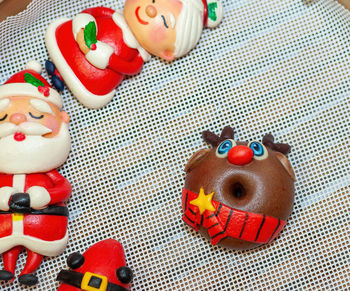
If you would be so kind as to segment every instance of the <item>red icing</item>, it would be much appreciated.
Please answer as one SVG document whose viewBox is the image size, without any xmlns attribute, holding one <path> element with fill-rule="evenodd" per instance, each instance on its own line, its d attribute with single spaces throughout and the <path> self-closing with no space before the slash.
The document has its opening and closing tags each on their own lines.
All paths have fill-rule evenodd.
<svg viewBox="0 0 350 291">
<path fill-rule="evenodd" d="M 14 134 L 14 139 L 19 142 L 25 140 L 26 137 L 25 134 L 21 133 L 22 132 L 18 132 Z"/>
<path fill-rule="evenodd" d="M 253 150 L 250 148 L 246 146 L 242 145 L 237 145 L 230 149 L 228 153 L 228 158 L 229 162 L 235 165 L 245 165 L 251 162 L 253 158 L 254 154 Z"/>
<path fill-rule="evenodd" d="M 5 237 L 11 235 L 12 231 L 12 214 L 4 214 L 0 215 L 0 238 L 3 237 Z"/>
<path fill-rule="evenodd" d="M 28 235 L 40 239 L 47 241 L 51 241 L 58 240 L 62 239 L 66 233 L 68 221 L 67 217 L 63 216 L 49 215 L 24 215 L 24 227 L 23 231 L 25 235 Z"/>
</svg>

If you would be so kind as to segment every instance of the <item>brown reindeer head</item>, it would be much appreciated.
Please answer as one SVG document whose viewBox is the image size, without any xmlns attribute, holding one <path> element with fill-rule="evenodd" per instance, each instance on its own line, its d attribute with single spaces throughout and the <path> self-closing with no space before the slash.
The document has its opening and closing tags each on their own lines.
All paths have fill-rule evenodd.
<svg viewBox="0 0 350 291">
<path fill-rule="evenodd" d="M 290 145 L 274 142 L 274 138 L 271 134 L 267 134 L 263 137 L 262 142 L 255 141 L 247 142 L 234 141 L 234 130 L 227 125 L 219 136 L 209 131 L 203 132 L 203 139 L 213 147 L 209 149 L 202 149 L 196 152 L 188 162 L 185 168 L 186 173 L 185 188 L 183 194 L 184 220 L 194 228 L 199 230 L 203 235 L 211 239 L 212 243 L 235 249 L 249 249 L 270 241 L 281 231 L 293 208 L 294 196 L 294 184 L 295 176 L 291 165 L 286 156 L 290 149 Z"/>
</svg>

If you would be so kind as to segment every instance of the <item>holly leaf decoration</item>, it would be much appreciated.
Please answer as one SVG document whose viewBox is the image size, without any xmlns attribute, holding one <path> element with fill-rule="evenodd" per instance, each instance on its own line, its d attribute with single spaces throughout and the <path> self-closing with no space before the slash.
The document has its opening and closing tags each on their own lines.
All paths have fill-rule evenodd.
<svg viewBox="0 0 350 291">
<path fill-rule="evenodd" d="M 97 43 L 97 30 L 96 25 L 94 21 L 90 21 L 85 27 L 84 32 L 84 39 L 87 46 L 91 49 L 91 45 Z"/>
<path fill-rule="evenodd" d="M 217 20 L 217 16 L 216 12 L 217 4 L 216 2 L 211 2 L 213 3 L 208 3 L 208 15 L 209 13 L 208 17 L 213 21 L 216 21 Z"/>
<path fill-rule="evenodd" d="M 24 75 L 24 79 L 26 83 L 32 84 L 33 86 L 38 87 L 40 86 L 45 87 L 44 83 L 35 77 L 31 74 L 29 73 L 25 73 Z"/>
</svg>

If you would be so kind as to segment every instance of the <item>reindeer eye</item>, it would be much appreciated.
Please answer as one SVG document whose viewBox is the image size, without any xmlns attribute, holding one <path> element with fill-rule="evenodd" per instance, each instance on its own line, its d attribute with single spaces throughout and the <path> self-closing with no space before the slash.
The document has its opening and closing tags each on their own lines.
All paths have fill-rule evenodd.
<svg viewBox="0 0 350 291">
<path fill-rule="evenodd" d="M 229 151 L 232 147 L 236 146 L 236 142 L 235 141 L 231 139 L 226 139 L 228 140 L 223 141 L 218 147 L 216 151 L 216 156 L 220 158 L 224 158 L 227 157 L 228 150 Z"/>
<path fill-rule="evenodd" d="M 255 159 L 260 160 L 266 159 L 268 156 L 268 152 L 265 147 L 264 145 L 259 142 L 255 141 L 249 143 L 249 147 L 253 150 L 254 156 Z"/>
</svg>

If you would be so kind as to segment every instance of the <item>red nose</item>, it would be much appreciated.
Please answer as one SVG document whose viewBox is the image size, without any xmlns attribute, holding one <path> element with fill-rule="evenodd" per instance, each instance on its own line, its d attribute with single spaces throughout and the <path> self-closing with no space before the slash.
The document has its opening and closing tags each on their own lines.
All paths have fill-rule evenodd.
<svg viewBox="0 0 350 291">
<path fill-rule="evenodd" d="M 231 148 L 228 153 L 228 158 L 229 162 L 235 165 L 245 165 L 251 162 L 253 158 L 254 154 L 252 149 L 247 146 L 242 145 L 238 145 Z"/>
</svg>

